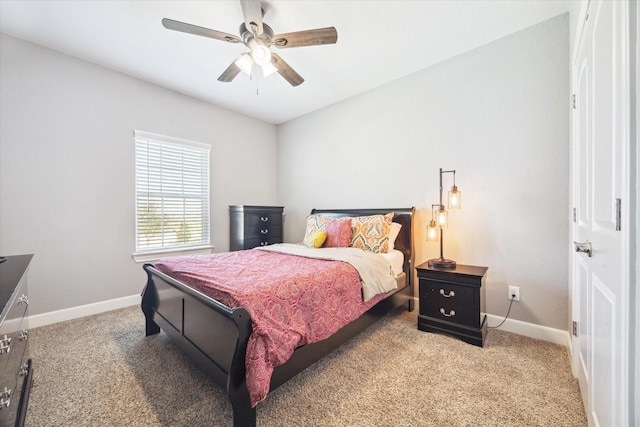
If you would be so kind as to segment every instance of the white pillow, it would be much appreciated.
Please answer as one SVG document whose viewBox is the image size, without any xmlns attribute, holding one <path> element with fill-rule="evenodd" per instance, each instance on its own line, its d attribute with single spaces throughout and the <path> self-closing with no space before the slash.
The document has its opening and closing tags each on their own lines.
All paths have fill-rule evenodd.
<svg viewBox="0 0 640 427">
<path fill-rule="evenodd" d="M 394 243 L 397 238 L 402 227 L 402 225 L 396 222 L 392 222 L 390 225 L 389 238 L 389 249 L 387 250 L 391 251 L 394 250 Z"/>
</svg>

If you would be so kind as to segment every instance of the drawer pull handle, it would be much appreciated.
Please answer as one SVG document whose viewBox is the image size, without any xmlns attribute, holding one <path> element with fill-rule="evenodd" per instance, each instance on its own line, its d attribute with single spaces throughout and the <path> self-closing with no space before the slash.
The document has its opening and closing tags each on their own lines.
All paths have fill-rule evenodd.
<svg viewBox="0 0 640 427">
<path fill-rule="evenodd" d="M 455 310 L 451 310 L 448 315 L 447 313 L 446 313 L 444 308 L 440 308 L 440 313 L 445 316 L 448 317 L 452 317 L 456 315 Z"/>
<path fill-rule="evenodd" d="M 440 290 L 440 294 L 445 297 L 448 298 L 456 296 L 454 291 L 451 291 L 447 294 L 446 295 L 444 289 L 441 288 Z"/>
<path fill-rule="evenodd" d="M 270 217 L 262 217 L 261 215 L 260 220 L 263 222 L 268 222 L 269 218 Z"/>
<path fill-rule="evenodd" d="M 264 235 L 268 234 L 269 230 L 267 229 L 262 229 L 261 228 L 260 233 Z"/>
<path fill-rule="evenodd" d="M 25 329 L 25 330 L 20 331 L 18 337 L 19 341 L 24 341 L 28 339 L 28 330 Z"/>
<path fill-rule="evenodd" d="M 11 338 L 8 338 L 6 334 L 5 334 L 3 339 L 0 340 L 0 354 L 9 353 L 11 350 Z"/>
<path fill-rule="evenodd" d="M 21 367 L 19 371 L 19 376 L 25 376 L 28 374 L 29 370 L 29 366 L 28 362 L 25 362 Z"/>
<path fill-rule="evenodd" d="M 0 394 L 0 410 L 4 408 L 8 408 L 10 404 L 11 399 L 11 395 L 12 389 L 8 389 L 5 386 L 4 391 L 3 390 Z"/>
<path fill-rule="evenodd" d="M 27 296 L 23 294 L 17 301 L 17 305 L 28 305 L 29 303 L 28 297 Z"/>
<path fill-rule="evenodd" d="M 260 242 L 260 246 L 266 246 L 270 243 L 267 242 Z"/>
</svg>

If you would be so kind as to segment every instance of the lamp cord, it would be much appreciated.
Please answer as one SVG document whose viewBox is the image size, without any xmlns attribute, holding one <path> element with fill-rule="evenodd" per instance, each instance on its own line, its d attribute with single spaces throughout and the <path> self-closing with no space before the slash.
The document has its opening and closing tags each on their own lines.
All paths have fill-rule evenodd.
<svg viewBox="0 0 640 427">
<path fill-rule="evenodd" d="M 509 315 L 514 299 L 512 298 L 506 315 L 500 324 L 496 326 L 486 326 L 489 328 L 499 328 L 505 322 Z"/>
</svg>

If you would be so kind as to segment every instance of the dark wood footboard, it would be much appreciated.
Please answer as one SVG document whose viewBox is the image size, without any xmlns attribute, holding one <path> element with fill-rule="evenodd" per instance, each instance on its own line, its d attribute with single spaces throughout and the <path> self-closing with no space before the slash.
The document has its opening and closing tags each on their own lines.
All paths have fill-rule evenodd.
<svg viewBox="0 0 640 427">
<path fill-rule="evenodd" d="M 234 427 L 256 426 L 256 409 L 251 407 L 246 381 L 245 359 L 248 341 L 252 331 L 251 317 L 244 308 L 231 308 L 157 270 L 150 264 L 144 264 L 147 275 L 147 282 L 142 297 L 142 310 L 145 316 L 147 336 L 158 333 L 162 329 L 194 360 L 196 364 L 227 391 L 233 409 Z M 397 242 L 406 257 L 404 273 L 398 277 L 399 288 L 362 315 L 325 340 L 299 347 L 288 361 L 276 367 L 271 378 L 270 389 L 274 389 L 358 334 L 384 315 L 402 306 L 413 309 L 413 242 L 412 238 L 413 208 L 395 210 L 379 210 L 317 211 L 323 214 L 331 212 L 341 215 L 367 214 L 396 211 L 403 228 Z"/>
<path fill-rule="evenodd" d="M 247 342 L 251 333 L 251 318 L 244 308 L 231 308 L 187 286 L 154 268 L 150 263 L 143 266 L 147 274 L 147 282 L 142 297 L 142 310 L 145 315 L 147 337 L 163 329 L 178 346 L 190 356 L 199 367 L 227 391 L 233 410 L 235 426 L 255 426 L 256 413 L 251 406 L 246 381 L 245 362 Z"/>
</svg>

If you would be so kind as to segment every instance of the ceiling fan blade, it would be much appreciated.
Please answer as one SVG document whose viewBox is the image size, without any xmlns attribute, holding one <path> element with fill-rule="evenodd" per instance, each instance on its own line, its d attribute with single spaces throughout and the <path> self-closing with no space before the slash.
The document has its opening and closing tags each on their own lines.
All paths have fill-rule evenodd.
<svg viewBox="0 0 640 427">
<path fill-rule="evenodd" d="M 304 82 L 304 79 L 280 57 L 276 53 L 272 53 L 272 63 L 276 68 L 280 75 L 281 75 L 294 87 L 299 85 Z"/>
<path fill-rule="evenodd" d="M 242 42 L 240 38 L 234 35 L 210 29 L 174 20 L 166 18 L 162 19 L 162 26 L 168 29 L 192 34 L 229 42 L 234 43 Z"/>
<path fill-rule="evenodd" d="M 263 33 L 262 13 L 261 0 L 240 0 L 246 28 L 257 36 Z"/>
<path fill-rule="evenodd" d="M 241 70 L 236 64 L 234 60 L 229 66 L 218 78 L 217 80 L 223 82 L 231 82 L 240 72 Z"/>
<path fill-rule="evenodd" d="M 335 27 L 325 27 L 327 28 L 322 28 L 276 35 L 272 39 L 275 46 L 279 48 L 286 48 L 308 46 L 330 44 L 336 44 L 338 35 Z"/>
</svg>

